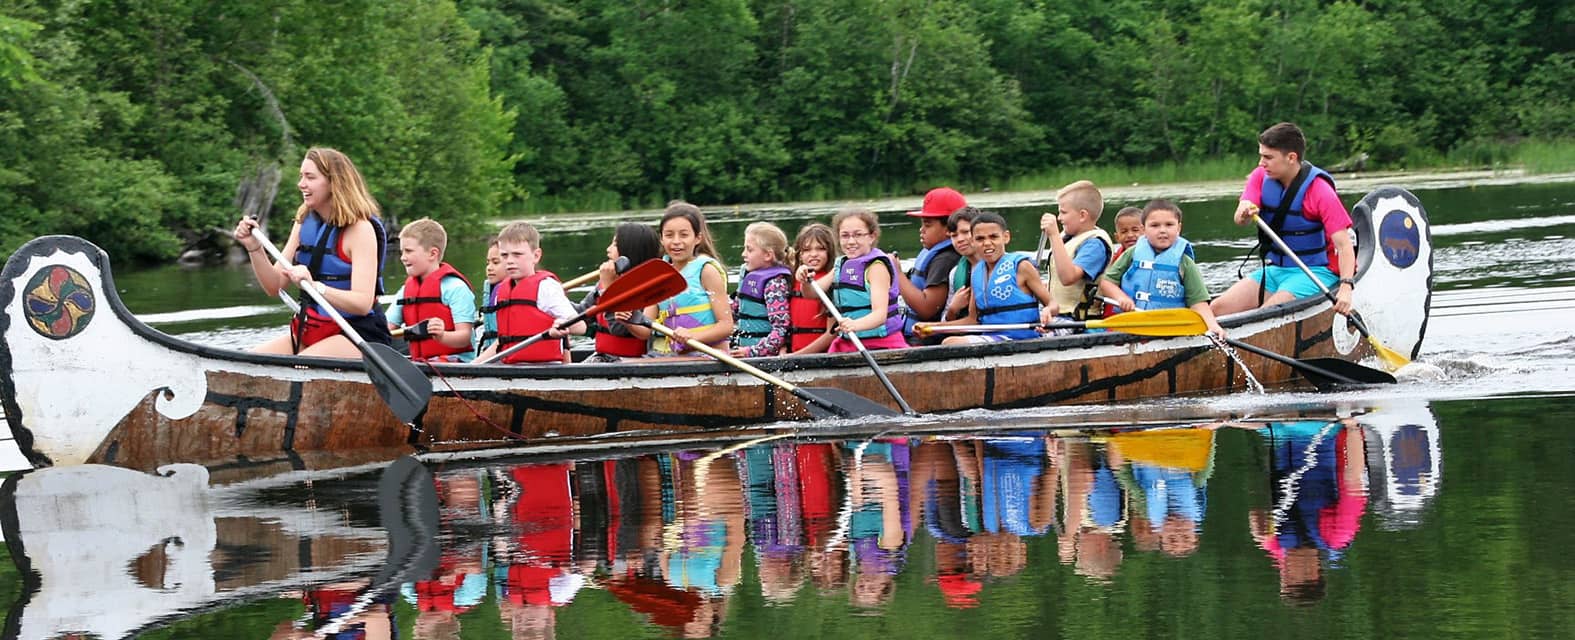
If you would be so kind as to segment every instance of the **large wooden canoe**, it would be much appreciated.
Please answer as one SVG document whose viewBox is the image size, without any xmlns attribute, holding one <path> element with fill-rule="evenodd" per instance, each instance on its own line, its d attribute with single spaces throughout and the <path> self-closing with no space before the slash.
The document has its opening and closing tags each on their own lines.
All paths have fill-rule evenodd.
<svg viewBox="0 0 1575 640">
<path fill-rule="evenodd" d="M 533 367 L 442 365 L 430 370 L 435 398 L 414 425 L 400 424 L 381 402 L 359 361 L 260 355 L 193 344 L 154 330 L 129 313 L 117 296 L 106 253 L 79 237 L 53 236 L 35 239 L 10 257 L 0 278 L 0 401 L 17 443 L 35 466 L 104 463 L 146 470 L 178 461 L 220 466 L 238 461 L 279 461 L 298 468 L 400 452 L 494 448 L 555 438 L 679 432 L 760 425 L 806 418 L 804 408 L 795 397 L 714 361 L 595 364 Z M 1061 403 L 1096 403 L 1185 394 L 1231 392 L 1245 387 L 1240 368 L 1202 337 L 1147 339 L 1110 332 L 985 345 L 921 348 L 880 353 L 878 359 L 904 397 L 920 412 L 1031 407 Z M 1353 207 L 1360 262 L 1355 302 L 1373 333 L 1389 347 L 1415 358 L 1424 333 L 1433 279 L 1428 217 L 1415 197 L 1400 188 L 1380 188 Z M 1319 297 L 1221 319 L 1233 337 L 1294 357 L 1369 358 L 1370 346 Z M 798 385 L 836 387 L 882 403 L 890 400 L 858 354 L 754 360 L 754 364 Z M 1266 385 L 1283 385 L 1296 380 L 1288 366 L 1244 354 L 1247 367 Z"/>
</svg>

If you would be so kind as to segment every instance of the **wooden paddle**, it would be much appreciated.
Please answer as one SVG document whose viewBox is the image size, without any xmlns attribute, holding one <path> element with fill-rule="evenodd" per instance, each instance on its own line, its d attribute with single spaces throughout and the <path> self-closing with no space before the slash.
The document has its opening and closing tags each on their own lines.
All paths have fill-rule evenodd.
<svg viewBox="0 0 1575 640">
<path fill-rule="evenodd" d="M 317 304 L 340 328 L 343 334 L 354 343 L 363 356 L 363 364 L 374 387 L 394 414 L 404 423 L 412 423 L 425 409 L 432 394 L 432 384 L 410 360 L 387 345 L 367 342 L 354 330 L 337 310 L 313 286 L 304 286 L 300 289 L 308 294 Z M 254 227 L 251 234 L 280 265 L 287 267 L 292 265 L 267 238 L 259 227 Z"/>
<path fill-rule="evenodd" d="M 1329 390 L 1338 385 L 1367 384 L 1393 384 L 1397 380 L 1388 373 L 1347 361 L 1334 358 L 1296 359 L 1234 339 L 1226 338 L 1225 342 L 1235 347 L 1284 364 L 1297 371 L 1320 391 Z"/>
<path fill-rule="evenodd" d="M 1367 328 L 1358 313 L 1353 309 L 1347 316 L 1358 331 L 1372 345 L 1380 360 L 1391 371 L 1395 371 L 1411 362 L 1407 357 L 1381 343 Z M 1259 215 L 1255 214 L 1252 217 L 1262 232 L 1266 234 L 1283 254 L 1289 257 L 1312 281 L 1332 304 L 1336 304 L 1336 297 L 1299 257 Z"/>
<path fill-rule="evenodd" d="M 668 263 L 659 259 L 652 259 L 623 274 L 604 291 L 595 304 L 576 316 L 559 322 L 554 327 L 559 330 L 602 313 L 637 310 L 674 296 L 683 291 L 687 285 L 681 274 Z M 478 364 L 492 363 L 548 337 L 548 332 L 544 331 L 508 347 Z"/>
<path fill-rule="evenodd" d="M 1122 313 L 1110 318 L 1075 322 L 994 324 L 952 325 L 925 325 L 922 330 L 915 330 L 925 335 L 936 333 L 984 333 L 1013 330 L 1044 328 L 1048 329 L 1075 328 L 1103 329 L 1138 335 L 1164 337 L 1202 335 L 1208 328 L 1200 315 L 1190 309 L 1161 309 Z"/>
<path fill-rule="evenodd" d="M 794 385 L 755 367 L 723 351 L 692 339 L 684 342 L 689 348 L 699 351 L 761 380 L 788 391 L 803 401 L 811 416 L 817 419 L 900 415 L 889 408 L 852 393 L 840 389 L 824 387 L 807 388 Z M 673 340 L 677 340 L 673 330 L 659 323 L 652 322 L 649 328 Z"/>
<path fill-rule="evenodd" d="M 850 332 L 841 334 L 851 341 L 864 358 L 882 384 L 906 415 L 918 415 L 905 400 L 878 364 L 870 352 L 855 333 Z M 807 283 L 821 301 L 824 307 L 836 322 L 842 322 L 844 317 L 821 288 L 812 280 Z"/>
</svg>

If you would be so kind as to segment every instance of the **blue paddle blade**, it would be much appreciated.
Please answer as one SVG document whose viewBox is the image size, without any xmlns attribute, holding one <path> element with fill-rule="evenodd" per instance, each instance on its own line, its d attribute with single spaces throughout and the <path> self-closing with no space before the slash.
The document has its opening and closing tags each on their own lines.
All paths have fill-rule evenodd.
<svg viewBox="0 0 1575 640">
<path fill-rule="evenodd" d="M 363 355 L 363 363 L 375 388 L 393 413 L 402 423 L 413 423 L 426 408 L 432 394 L 432 383 L 416 366 L 413 362 L 386 344 L 363 342 L 358 345 Z"/>
</svg>

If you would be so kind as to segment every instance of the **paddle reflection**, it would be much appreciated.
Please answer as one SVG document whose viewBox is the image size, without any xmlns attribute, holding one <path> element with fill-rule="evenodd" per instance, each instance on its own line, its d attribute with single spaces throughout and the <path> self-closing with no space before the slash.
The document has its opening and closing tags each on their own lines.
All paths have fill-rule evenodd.
<svg viewBox="0 0 1575 640">
<path fill-rule="evenodd" d="M 883 615 L 899 601 L 932 601 L 957 610 L 987 606 L 1022 582 L 1060 573 L 1093 590 L 1111 590 L 1201 553 L 1254 555 L 1277 575 L 1282 601 L 1295 606 L 1318 601 L 1366 526 L 1414 528 L 1439 492 L 1440 441 L 1430 418 L 1388 411 L 1355 419 L 1312 419 L 1118 429 L 993 432 L 981 435 L 930 434 L 833 441 L 779 436 L 714 448 L 484 466 L 432 468 L 406 461 L 380 474 L 375 515 L 368 507 L 369 478 L 341 481 L 355 490 L 334 492 L 324 483 L 248 492 L 243 501 L 214 500 L 179 479 L 115 480 L 165 516 L 138 524 L 147 534 L 71 533 L 69 524 L 37 515 L 101 481 L 77 477 L 51 481 L 42 471 L 24 478 L 12 507 L 35 524 L 7 531 L 20 564 L 44 576 L 12 618 L 24 638 L 87 631 L 111 638 L 233 599 L 283 598 L 305 612 L 271 622 L 273 638 L 362 638 L 555 637 L 570 608 L 622 614 L 676 637 L 712 637 L 730 630 L 730 611 L 839 603 L 857 613 Z M 121 618 L 90 618 L 83 606 L 67 607 L 73 576 L 108 566 L 127 567 L 124 584 L 102 594 L 123 605 Z M 76 549 L 100 549 L 102 557 L 48 558 L 68 538 Z"/>
</svg>

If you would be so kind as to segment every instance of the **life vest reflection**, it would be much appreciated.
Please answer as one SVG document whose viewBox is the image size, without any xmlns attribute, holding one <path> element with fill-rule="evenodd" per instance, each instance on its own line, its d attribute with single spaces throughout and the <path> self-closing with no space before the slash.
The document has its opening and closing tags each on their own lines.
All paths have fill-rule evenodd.
<svg viewBox="0 0 1575 640">
<path fill-rule="evenodd" d="M 776 440 L 718 449 L 665 452 L 610 459 L 439 471 L 443 553 L 432 576 L 403 585 L 388 608 L 388 629 L 412 628 L 414 638 L 454 638 L 484 610 L 515 637 L 555 637 L 558 615 L 590 591 L 602 591 L 645 622 L 682 638 L 719 635 L 742 592 L 757 606 L 787 606 L 805 598 L 843 598 L 855 609 L 878 613 L 894 600 L 907 572 L 923 570 L 922 587 L 936 590 L 947 607 L 964 609 L 988 605 L 993 585 L 1008 583 L 1029 568 L 1031 546 L 1049 544 L 1064 570 L 1095 587 L 1120 580 L 1124 561 L 1131 558 L 1182 559 L 1199 553 L 1211 491 L 1247 492 L 1246 521 L 1217 517 L 1209 526 L 1244 526 L 1280 579 L 1279 592 L 1288 605 L 1315 602 L 1324 596 L 1326 573 L 1338 570 L 1371 513 L 1382 528 L 1415 526 L 1438 489 L 1438 431 L 1429 424 L 1373 425 L 1346 418 L 1052 434 L 1041 432 L 959 436 L 936 435 L 841 441 Z M 1256 455 L 1247 482 L 1218 487 L 1217 442 L 1230 436 Z"/>
</svg>

